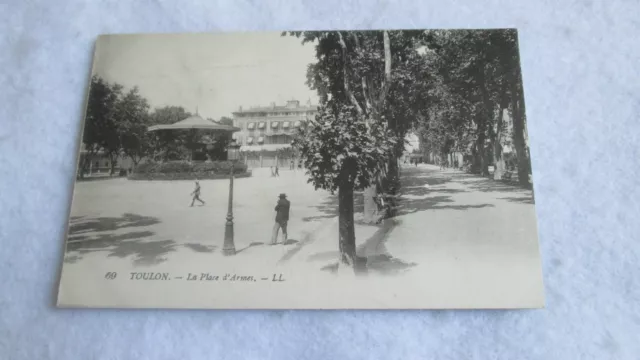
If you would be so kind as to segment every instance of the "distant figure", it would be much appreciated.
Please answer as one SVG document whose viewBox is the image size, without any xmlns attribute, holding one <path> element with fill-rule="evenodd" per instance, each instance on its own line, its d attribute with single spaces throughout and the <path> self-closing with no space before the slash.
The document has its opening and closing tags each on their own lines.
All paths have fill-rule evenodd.
<svg viewBox="0 0 640 360">
<path fill-rule="evenodd" d="M 275 167 L 275 176 L 278 177 L 279 177 L 279 168 L 277 164 Z"/>
<path fill-rule="evenodd" d="M 292 158 L 290 161 L 290 170 L 294 170 L 294 161 Z"/>
<path fill-rule="evenodd" d="M 201 188 L 199 183 L 196 179 L 195 184 L 195 188 L 193 192 L 190 194 L 193 196 L 191 205 L 190 205 L 192 208 L 196 200 L 200 202 L 203 205 L 206 203 L 200 199 L 200 192 Z"/>
<path fill-rule="evenodd" d="M 273 166 L 270 166 L 271 177 L 274 177 L 275 175 L 274 171 Z"/>
<path fill-rule="evenodd" d="M 279 195 L 279 199 L 275 208 L 276 213 L 275 222 L 273 229 L 271 241 L 272 245 L 276 244 L 279 230 L 282 229 L 283 239 L 283 245 L 287 240 L 287 225 L 289 218 L 290 202 L 286 198 L 286 194 L 282 193 Z"/>
<path fill-rule="evenodd" d="M 298 169 L 302 169 L 302 160 L 299 160 L 298 163 Z"/>
<path fill-rule="evenodd" d="M 415 167 L 419 166 L 418 165 L 418 161 L 417 157 L 414 161 Z"/>
</svg>

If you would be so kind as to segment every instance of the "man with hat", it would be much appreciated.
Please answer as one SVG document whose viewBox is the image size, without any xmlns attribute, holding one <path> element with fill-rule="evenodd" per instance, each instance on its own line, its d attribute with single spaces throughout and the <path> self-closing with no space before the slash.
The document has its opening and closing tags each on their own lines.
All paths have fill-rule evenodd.
<svg viewBox="0 0 640 360">
<path fill-rule="evenodd" d="M 277 238 L 280 228 L 282 229 L 283 239 L 283 245 L 287 239 L 287 223 L 289 219 L 289 215 L 290 203 L 286 198 L 286 194 L 282 193 L 279 195 L 279 199 L 275 208 L 276 213 L 275 224 L 273 230 L 271 242 L 272 246 L 277 243 Z"/>
</svg>

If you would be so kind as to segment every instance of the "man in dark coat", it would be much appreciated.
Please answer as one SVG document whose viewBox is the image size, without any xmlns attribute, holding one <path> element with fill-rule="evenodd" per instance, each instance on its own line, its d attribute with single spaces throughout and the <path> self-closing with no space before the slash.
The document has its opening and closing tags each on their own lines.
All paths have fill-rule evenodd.
<svg viewBox="0 0 640 360">
<path fill-rule="evenodd" d="M 277 238 L 279 230 L 282 229 L 283 239 L 283 245 L 287 239 L 287 225 L 289 218 L 290 202 L 286 198 L 286 194 L 283 193 L 279 195 L 279 199 L 275 208 L 276 214 L 275 220 L 275 224 L 273 229 L 271 243 L 273 245 L 277 243 Z"/>
</svg>

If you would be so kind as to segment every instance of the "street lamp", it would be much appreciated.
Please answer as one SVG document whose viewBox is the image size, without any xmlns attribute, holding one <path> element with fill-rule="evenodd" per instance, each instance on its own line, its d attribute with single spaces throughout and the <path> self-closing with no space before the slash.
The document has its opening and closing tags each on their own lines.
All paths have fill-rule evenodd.
<svg viewBox="0 0 640 360">
<path fill-rule="evenodd" d="M 236 251 L 234 241 L 234 235 L 233 212 L 232 208 L 233 204 L 233 192 L 234 170 L 236 160 L 234 155 L 234 159 L 231 161 L 230 172 L 230 185 L 229 189 L 228 210 L 226 218 L 224 241 L 223 250 L 222 248 L 223 255 L 228 256 L 235 255 Z M 240 146 L 233 138 L 228 146 L 228 155 L 232 150 L 235 155 Z"/>
</svg>

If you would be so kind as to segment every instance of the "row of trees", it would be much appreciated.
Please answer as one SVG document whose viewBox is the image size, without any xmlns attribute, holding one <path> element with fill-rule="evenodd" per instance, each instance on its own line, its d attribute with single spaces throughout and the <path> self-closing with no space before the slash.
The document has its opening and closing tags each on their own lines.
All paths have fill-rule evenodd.
<svg viewBox="0 0 640 360">
<path fill-rule="evenodd" d="M 108 82 L 98 76 L 93 76 L 90 85 L 83 135 L 83 142 L 86 152 L 80 165 L 80 177 L 86 172 L 92 159 L 99 153 L 109 158 L 113 175 L 117 158 L 124 155 L 131 159 L 135 168 L 142 159 L 167 160 L 188 158 L 203 139 L 203 133 L 198 131 L 162 131 L 155 133 L 148 132 L 148 126 L 163 124 L 171 124 L 193 115 L 180 106 L 168 106 L 151 109 L 149 103 L 139 92 L 137 86 L 126 92 L 122 85 Z M 213 154 L 224 153 L 227 138 L 217 142 L 207 151 Z M 232 126 L 232 119 L 224 117 L 218 122 Z"/>
<path fill-rule="evenodd" d="M 475 169 L 486 174 L 488 162 L 495 162 L 497 177 L 504 167 L 501 147 L 505 142 L 505 114 L 509 113 L 513 123 L 512 137 L 518 157 L 518 175 L 521 183 L 528 183 L 529 163 L 525 140 L 525 118 L 516 33 L 510 30 L 473 31 L 364 31 L 292 32 L 283 34 L 301 38 L 303 43 L 315 43 L 317 61 L 308 66 L 307 84 L 318 93 L 320 100 L 319 115 L 293 144 L 301 151 L 312 184 L 316 187 L 339 193 L 339 244 L 341 263 L 357 269 L 362 262 L 356 257 L 353 206 L 354 191 L 362 190 L 364 195 L 364 221 L 371 222 L 379 218 L 376 200 L 381 192 L 394 194 L 399 188 L 397 159 L 403 154 L 406 135 L 411 131 L 418 133 L 423 151 L 445 155 L 454 150 L 471 153 Z"/>
<path fill-rule="evenodd" d="M 489 30 L 485 31 L 431 31 L 426 34 L 424 53 L 426 64 L 423 70 L 432 76 L 432 88 L 429 95 L 429 104 L 423 118 L 414 124 L 421 141 L 423 151 L 445 156 L 453 151 L 471 154 L 473 171 L 486 175 L 490 164 L 495 166 L 494 178 L 500 179 L 505 169 L 503 149 L 505 144 L 513 145 L 517 157 L 519 182 L 523 185 L 529 184 L 530 165 L 528 149 L 526 142 L 526 123 L 516 30 Z"/>
</svg>

